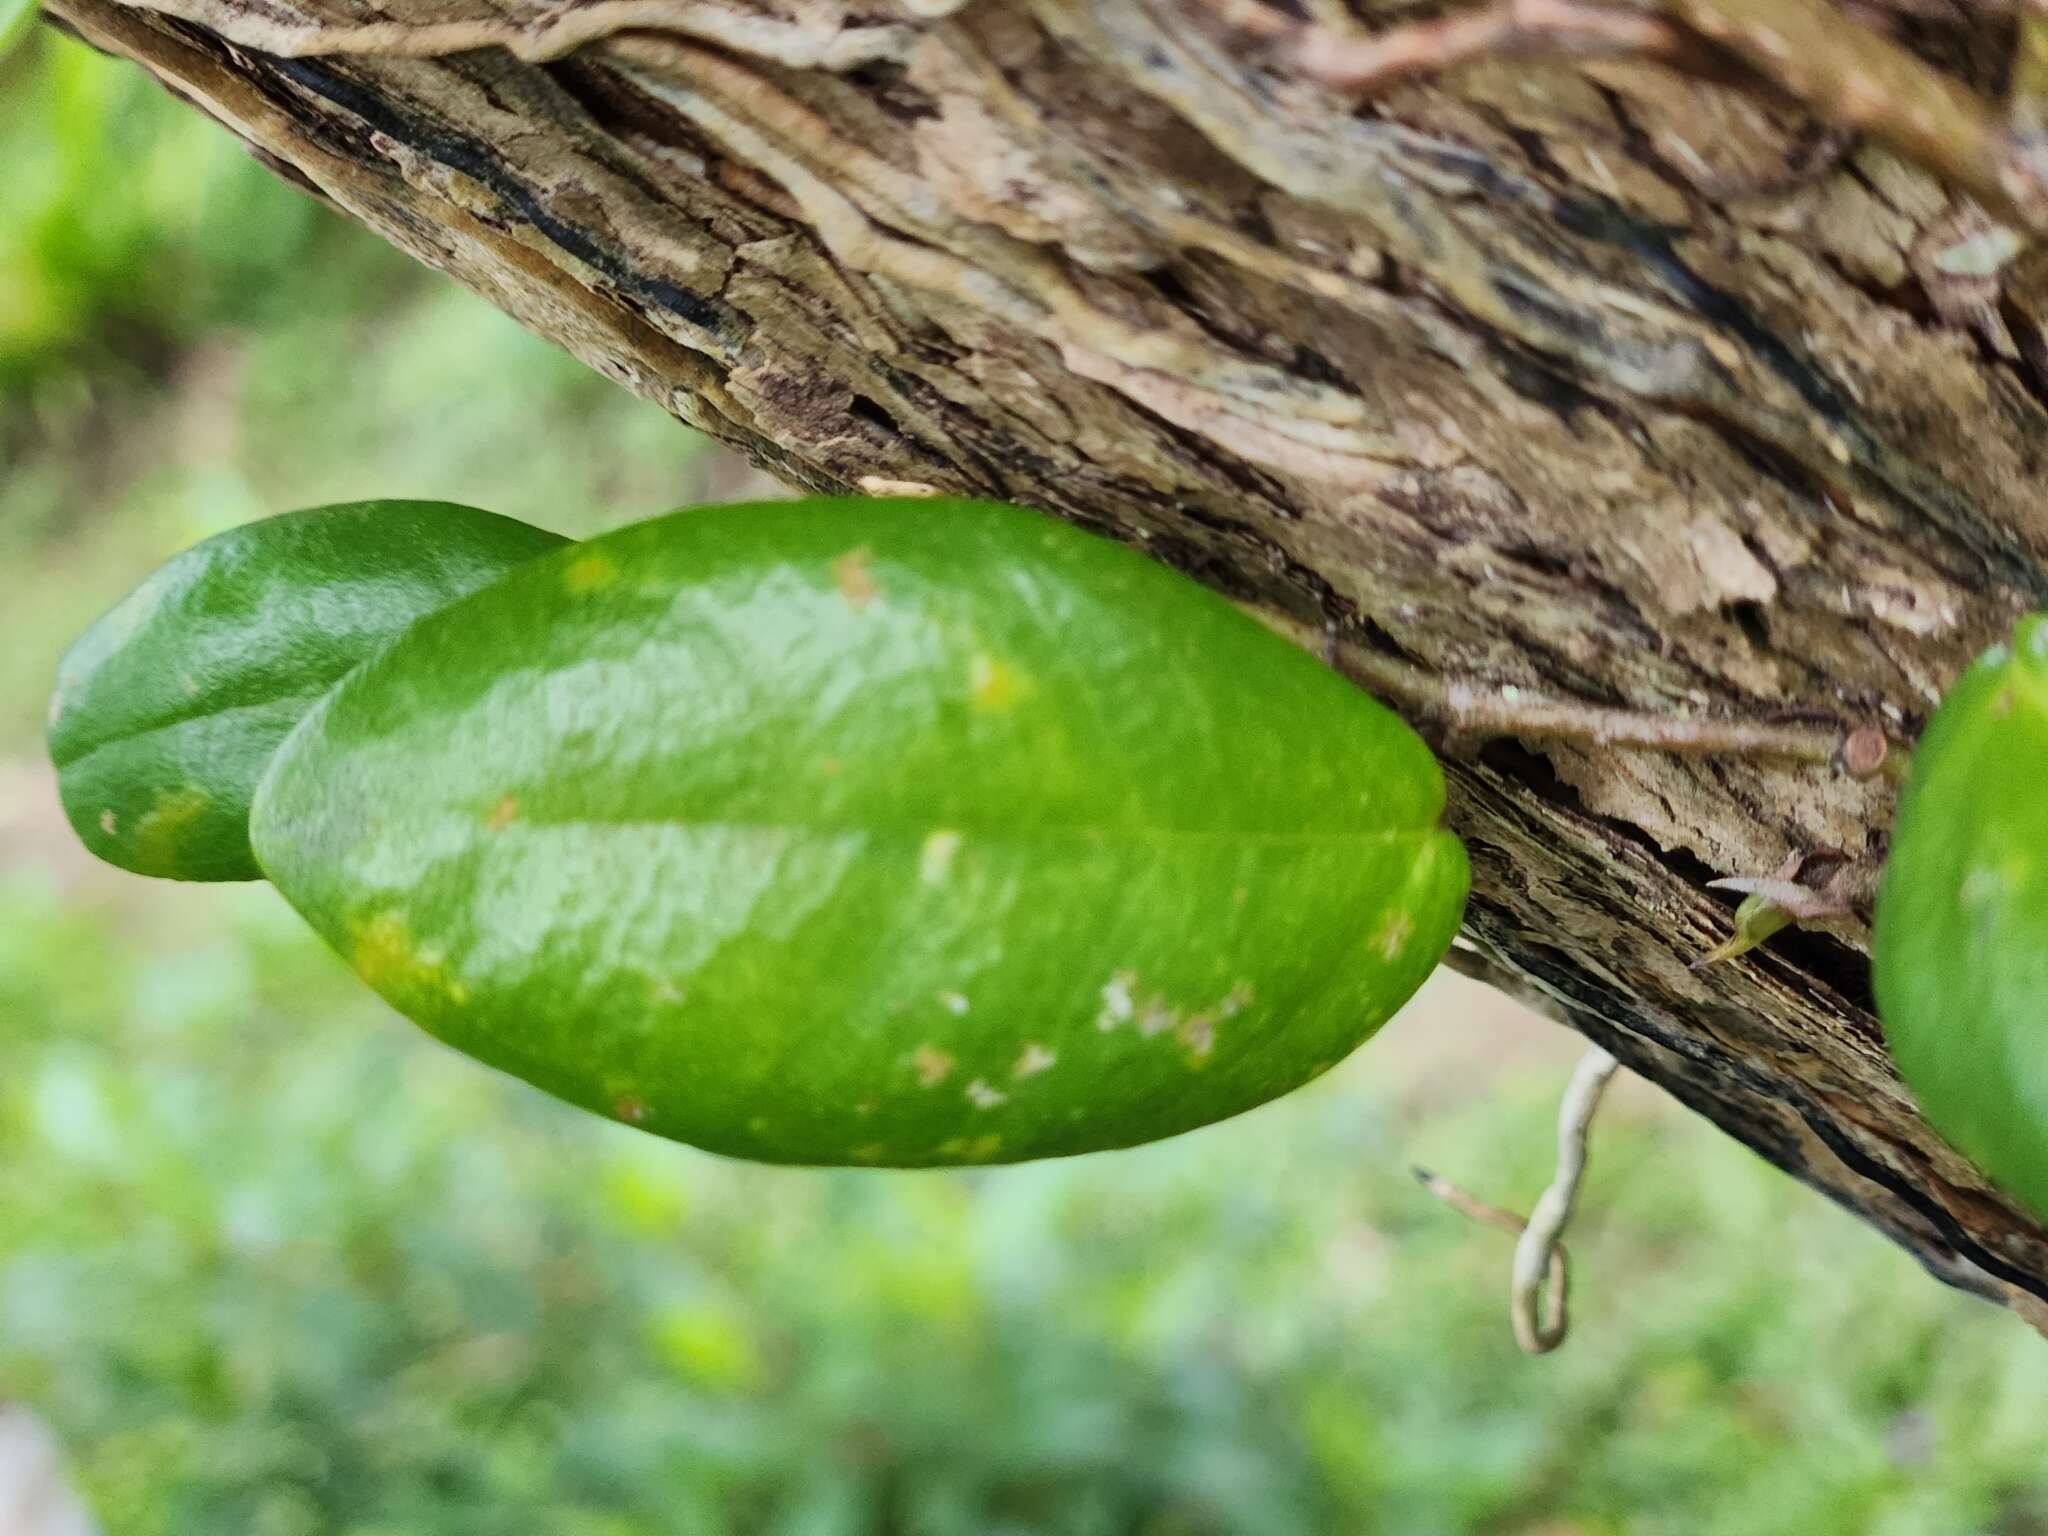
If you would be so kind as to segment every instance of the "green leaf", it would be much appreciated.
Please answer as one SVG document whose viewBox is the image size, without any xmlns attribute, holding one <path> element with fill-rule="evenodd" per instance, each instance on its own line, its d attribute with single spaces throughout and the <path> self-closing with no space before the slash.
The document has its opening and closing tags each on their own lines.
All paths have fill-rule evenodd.
<svg viewBox="0 0 2048 1536">
<path fill-rule="evenodd" d="M 1875 995 L 1897 1067 L 1931 1125 L 2010 1193 L 2048 1218 L 2048 615 L 2022 620 L 2011 646 L 1995 648 L 1969 669 L 1945 698 L 1921 739 L 1902 798 L 1876 914 L 1873 950 Z"/>
<path fill-rule="evenodd" d="M 476 509 L 435 502 L 380 501 L 318 508 L 270 518 L 211 538 L 169 560 L 84 634 L 61 661 L 47 737 L 67 815 L 86 847 L 107 861 L 140 874 L 195 880 L 261 879 L 248 840 L 247 817 L 255 785 L 275 749 L 316 699 L 353 666 L 381 649 L 417 619 L 565 542 L 557 535 Z"/>
<path fill-rule="evenodd" d="M 0 0 L 0 61 L 4 59 L 27 38 L 36 18 L 38 8 L 36 0 Z"/>
<path fill-rule="evenodd" d="M 1145 1142 L 1243 1111 L 1312 1079 L 1372 1033 L 1424 979 L 1455 933 L 1468 879 L 1462 846 L 1439 826 L 1444 784 L 1429 750 L 1387 710 L 1205 589 L 1136 554 L 1032 513 L 973 502 L 874 500 L 710 508 L 642 524 L 534 562 L 423 622 L 325 698 L 280 751 L 257 796 L 251 831 L 263 868 L 293 904 L 391 1003 L 452 1045 L 589 1109 L 724 1153 L 777 1162 L 915 1165 L 1016 1160 Z"/>
</svg>

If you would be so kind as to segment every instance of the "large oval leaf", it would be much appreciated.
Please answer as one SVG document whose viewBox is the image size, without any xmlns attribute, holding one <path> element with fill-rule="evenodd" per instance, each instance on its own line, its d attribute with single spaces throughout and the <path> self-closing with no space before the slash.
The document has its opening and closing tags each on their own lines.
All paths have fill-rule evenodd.
<svg viewBox="0 0 2048 1536">
<path fill-rule="evenodd" d="M 87 847 L 106 861 L 138 873 L 189 880 L 261 879 L 248 842 L 247 815 L 254 788 L 274 749 L 321 693 L 417 619 L 565 542 L 558 535 L 477 509 L 436 502 L 380 501 L 323 507 L 273 517 L 212 537 L 169 560 L 86 632 L 64 657 L 50 713 L 49 746 L 67 815 Z"/>
<path fill-rule="evenodd" d="M 422 623 L 328 695 L 281 750 L 256 799 L 254 846 L 276 885 L 387 999 L 445 1041 L 578 1104 L 716 1151 L 768 1161 L 908 1165 L 1014 1160 L 1143 1142 L 1213 1121 L 1288 1091 L 1341 1059 L 1407 999 L 1450 942 L 1466 891 L 1463 848 L 1439 827 L 1443 782 L 1427 748 L 1388 711 L 1203 588 L 1123 548 L 1013 507 L 933 501 L 851 501 L 702 509 L 637 526 L 536 562 Z"/>
<path fill-rule="evenodd" d="M 1877 909 L 1873 949 L 1875 991 L 1897 1068 L 1931 1124 L 2002 1186 L 2048 1219 L 2048 615 L 2023 621 L 2011 647 L 1998 647 L 1969 669 L 1945 698 L 1920 741 L 1901 802 Z"/>
</svg>

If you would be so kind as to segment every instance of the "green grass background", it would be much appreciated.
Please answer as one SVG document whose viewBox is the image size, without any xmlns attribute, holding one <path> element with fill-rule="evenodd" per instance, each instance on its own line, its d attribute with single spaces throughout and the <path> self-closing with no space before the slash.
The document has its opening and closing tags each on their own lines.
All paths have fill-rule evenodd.
<svg viewBox="0 0 2048 1536">
<path fill-rule="evenodd" d="M 788 1172 L 733 1165 L 582 1116 L 437 1048 L 372 1000 L 266 888 L 161 886 L 96 867 L 68 839 L 40 755 L 40 717 L 58 651 L 163 556 L 229 524 L 288 507 L 380 494 L 467 500 L 577 534 L 702 498 L 741 479 L 688 432 L 268 177 L 227 136 L 120 66 L 48 33 L 0 64 L 0 1387 L 51 1422 L 106 1529 L 121 1536 L 668 1536 L 1187 1536 L 1320 1533 L 1741 1536 L 2048 1532 L 2048 1352 L 2019 1321 L 1938 1287 L 1876 1237 L 1638 1084 L 1602 1120 L 1575 1248 L 1577 1335 L 1552 1359 L 1520 1358 L 1504 1325 L 1507 1242 L 1428 1201 L 1404 1170 L 1423 1161 L 1502 1201 L 1526 1204 L 1548 1176 L 1551 1111 L 1575 1050 L 1567 1036 L 1447 979 L 1328 1080 L 1233 1123 L 1134 1153 L 963 1175 Z"/>
</svg>

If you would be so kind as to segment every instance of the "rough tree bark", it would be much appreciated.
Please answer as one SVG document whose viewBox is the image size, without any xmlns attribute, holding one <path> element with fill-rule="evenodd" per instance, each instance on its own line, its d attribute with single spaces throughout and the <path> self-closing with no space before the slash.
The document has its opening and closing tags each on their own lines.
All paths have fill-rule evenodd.
<svg viewBox="0 0 2048 1536">
<path fill-rule="evenodd" d="M 1583 1034 L 1914 1252 L 1932 1272 L 2048 1326 L 2048 1237 L 1922 1126 L 1889 1069 L 1871 1008 L 1862 931 L 1792 933 L 1729 965 L 1689 968 L 1729 928 L 1729 903 L 1703 886 L 1821 848 L 1881 859 L 1893 791 L 1816 764 L 1457 734 L 1449 684 L 1681 717 L 1812 722 L 1816 740 L 1871 721 L 1908 742 L 1952 675 L 2048 592 L 2043 334 L 2031 264 L 1960 186 L 2019 229 L 2033 223 L 1978 103 L 2005 89 L 2016 22 L 1981 0 L 1666 0 L 1536 0 L 1429 28 L 1433 6 L 1180 0 L 381 0 L 48 0 L 59 22 L 142 65 L 248 140 L 276 168 L 677 415 L 804 486 L 970 492 L 1045 507 L 1132 541 L 1275 618 L 1403 706 L 1449 753 L 1454 821 L 1477 866 L 1467 938 L 1496 974 L 1545 994 Z M 1558 15 L 1563 52 L 1495 23 Z M 1455 68 L 1425 68 L 1486 24 L 1485 46 Z"/>
</svg>

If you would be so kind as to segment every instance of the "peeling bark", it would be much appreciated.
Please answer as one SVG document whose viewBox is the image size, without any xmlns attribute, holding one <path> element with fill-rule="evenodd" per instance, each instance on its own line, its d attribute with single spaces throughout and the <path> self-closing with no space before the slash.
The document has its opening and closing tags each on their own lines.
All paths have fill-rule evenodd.
<svg viewBox="0 0 2048 1536">
<path fill-rule="evenodd" d="M 1975 206 L 1877 142 L 1819 122 L 1732 57 L 1724 80 L 1638 58 L 1476 60 L 1357 104 L 1274 63 L 1208 0 L 391 0 L 47 0 L 62 25 L 145 66 L 305 186 L 683 419 L 809 488 L 926 486 L 1037 505 L 1141 545 L 1308 638 L 1367 684 L 1464 682 L 1649 713 L 1882 725 L 1908 741 L 1950 678 L 2048 592 L 2041 309 L 2022 262 L 1951 283 L 1949 252 L 1993 226 Z M 1449 736 L 1442 741 L 1477 884 L 1466 933 L 1494 971 L 1544 993 L 1586 1036 L 1912 1251 L 1934 1273 L 2048 1326 L 2048 1236 L 1923 1127 L 1889 1068 L 1872 1012 L 1862 932 L 1789 934 L 1737 963 L 1690 970 L 1731 919 L 1708 879 L 1763 875 L 1814 848 L 1881 858 L 1893 791 L 1815 765 Z M 1902 45 L 1980 93 L 2002 83 L 2013 27 L 1985 6 L 1864 1 Z"/>
</svg>

